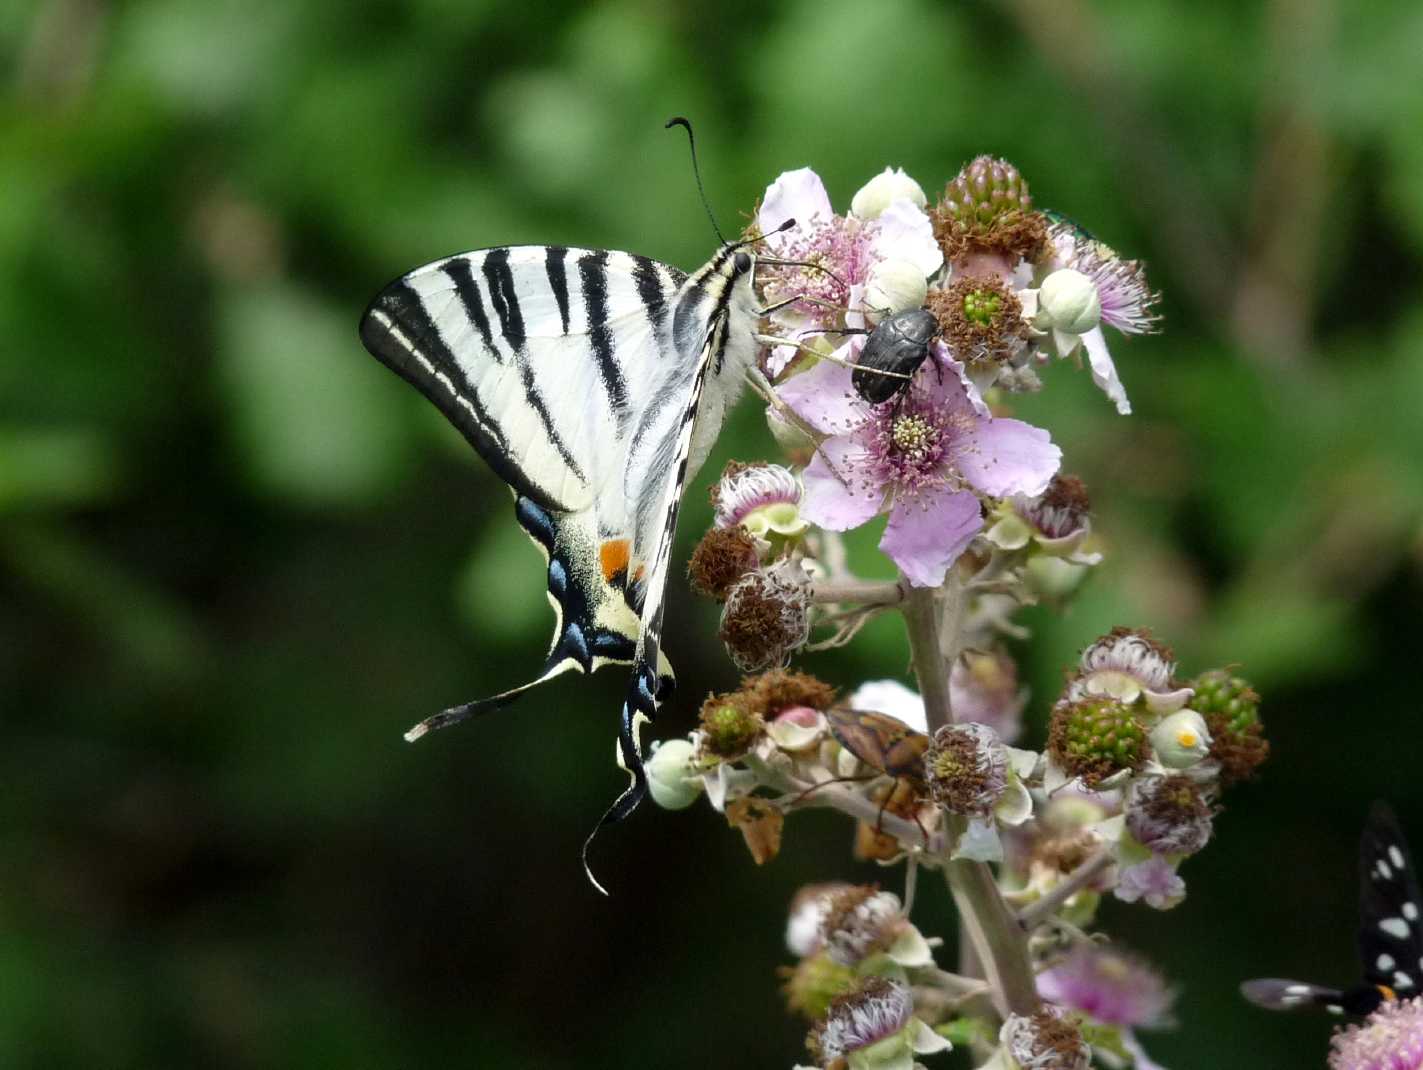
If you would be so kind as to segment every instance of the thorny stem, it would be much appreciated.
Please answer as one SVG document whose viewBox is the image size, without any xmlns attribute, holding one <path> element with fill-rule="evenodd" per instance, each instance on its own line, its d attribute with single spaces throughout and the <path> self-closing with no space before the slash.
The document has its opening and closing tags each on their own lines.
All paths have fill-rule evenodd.
<svg viewBox="0 0 1423 1070">
<path fill-rule="evenodd" d="M 828 580 L 812 583 L 809 588 L 810 601 L 817 604 L 854 603 L 865 605 L 896 605 L 905 601 L 905 589 L 900 583 L 859 580 Z"/>
<path fill-rule="evenodd" d="M 1113 857 L 1109 850 L 1101 848 L 1092 855 L 1048 893 L 1028 905 L 1017 913 L 1017 922 L 1025 931 L 1030 930 L 1040 921 L 1049 916 L 1070 898 L 1089 884 L 1112 863 Z"/>
<path fill-rule="evenodd" d="M 986 972 L 999 1014 L 1032 1015 L 1040 1005 L 1024 932 L 1000 894 L 990 869 L 983 862 L 945 859 L 944 870 L 967 938 Z M 910 587 L 903 609 L 915 668 L 926 709 L 929 733 L 953 722 L 948 683 L 949 658 L 957 655 L 959 632 L 967 599 L 961 578 L 953 572 L 940 592 Z M 949 816 L 945 850 L 956 841 L 963 828 L 963 819 Z M 939 631 L 941 621 L 947 626 L 944 634 Z"/>
</svg>

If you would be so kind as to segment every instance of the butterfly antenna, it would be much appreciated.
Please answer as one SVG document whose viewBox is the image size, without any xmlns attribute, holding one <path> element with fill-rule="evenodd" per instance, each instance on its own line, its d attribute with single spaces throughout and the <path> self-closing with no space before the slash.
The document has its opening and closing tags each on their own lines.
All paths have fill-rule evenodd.
<svg viewBox="0 0 1423 1070">
<path fill-rule="evenodd" d="M 715 232 L 722 245 L 727 244 L 725 239 L 720 230 L 705 192 L 698 164 L 693 130 L 690 122 L 686 117 L 677 116 L 670 119 L 664 124 L 664 128 L 669 129 L 675 125 L 684 127 L 687 133 L 696 184 L 704 207 Z"/>
</svg>

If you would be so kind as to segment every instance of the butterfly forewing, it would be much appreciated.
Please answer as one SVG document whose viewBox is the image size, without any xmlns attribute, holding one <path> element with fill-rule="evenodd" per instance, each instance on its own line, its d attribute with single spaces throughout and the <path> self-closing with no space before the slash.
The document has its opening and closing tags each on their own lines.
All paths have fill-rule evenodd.
<svg viewBox="0 0 1423 1070">
<path fill-rule="evenodd" d="M 509 486 L 546 509 L 570 512 L 587 508 L 598 498 L 601 512 L 616 522 L 622 509 L 620 480 L 629 420 L 639 407 L 638 385 L 646 382 L 660 355 L 656 338 L 684 276 L 674 268 L 631 254 L 558 247 L 529 246 L 483 250 L 451 257 L 419 268 L 391 284 L 371 303 L 360 331 L 369 350 L 434 402 Z"/>
<path fill-rule="evenodd" d="M 1368 983 L 1387 987 L 1401 999 L 1417 995 L 1423 975 L 1423 928 L 1420 924 L 1420 909 L 1423 905 L 1409 849 L 1392 811 L 1380 801 L 1373 806 L 1361 840 L 1360 859 L 1361 902 L 1358 944 Z"/>
</svg>

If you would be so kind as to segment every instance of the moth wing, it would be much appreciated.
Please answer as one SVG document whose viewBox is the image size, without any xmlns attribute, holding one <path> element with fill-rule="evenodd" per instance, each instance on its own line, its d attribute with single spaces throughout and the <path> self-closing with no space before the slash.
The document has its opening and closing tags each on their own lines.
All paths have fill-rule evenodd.
<svg viewBox="0 0 1423 1070">
<path fill-rule="evenodd" d="M 1255 1005 L 1269 1010 L 1291 1010 L 1309 1007 L 1341 1008 L 1344 995 L 1340 990 L 1287 979 L 1263 978 L 1242 982 L 1240 990 L 1245 999 Z"/>
<path fill-rule="evenodd" d="M 1360 841 L 1360 926 L 1357 940 L 1366 979 L 1370 984 L 1388 987 L 1401 999 L 1416 996 L 1423 977 L 1423 925 L 1419 924 L 1423 901 L 1407 843 L 1392 810 L 1382 801 L 1374 803 Z"/>
</svg>

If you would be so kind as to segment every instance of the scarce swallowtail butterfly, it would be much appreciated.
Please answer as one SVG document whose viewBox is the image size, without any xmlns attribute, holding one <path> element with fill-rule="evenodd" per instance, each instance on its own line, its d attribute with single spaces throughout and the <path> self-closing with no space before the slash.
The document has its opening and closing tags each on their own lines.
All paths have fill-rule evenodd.
<svg viewBox="0 0 1423 1070">
<path fill-rule="evenodd" d="M 507 705 L 529 689 L 568 671 L 590 672 L 610 663 L 633 666 L 617 732 L 616 758 L 632 782 L 604 814 L 594 832 L 631 814 L 647 792 L 639 732 L 673 684 L 672 670 L 661 650 L 664 599 L 674 532 L 685 483 L 702 465 L 756 358 L 758 310 L 753 288 L 755 257 L 745 245 L 724 243 L 710 261 L 691 275 L 641 255 L 559 246 L 495 247 L 439 259 L 399 278 L 374 297 L 360 324 L 361 341 L 372 354 L 436 405 L 513 492 L 515 517 L 547 560 L 547 594 L 557 616 L 553 640 L 542 670 L 527 684 L 441 712 L 411 729 L 406 739 Z"/>
<path fill-rule="evenodd" d="M 1269 978 L 1243 982 L 1242 994 L 1251 1002 L 1268 1009 L 1323 1008 L 1337 1014 L 1365 1016 L 1385 1002 L 1416 997 L 1423 982 L 1423 900 L 1406 841 L 1390 808 L 1380 801 L 1373 805 L 1360 842 L 1360 924 L 1357 940 L 1363 971 L 1363 981 L 1344 990 L 1298 981 Z"/>
</svg>

